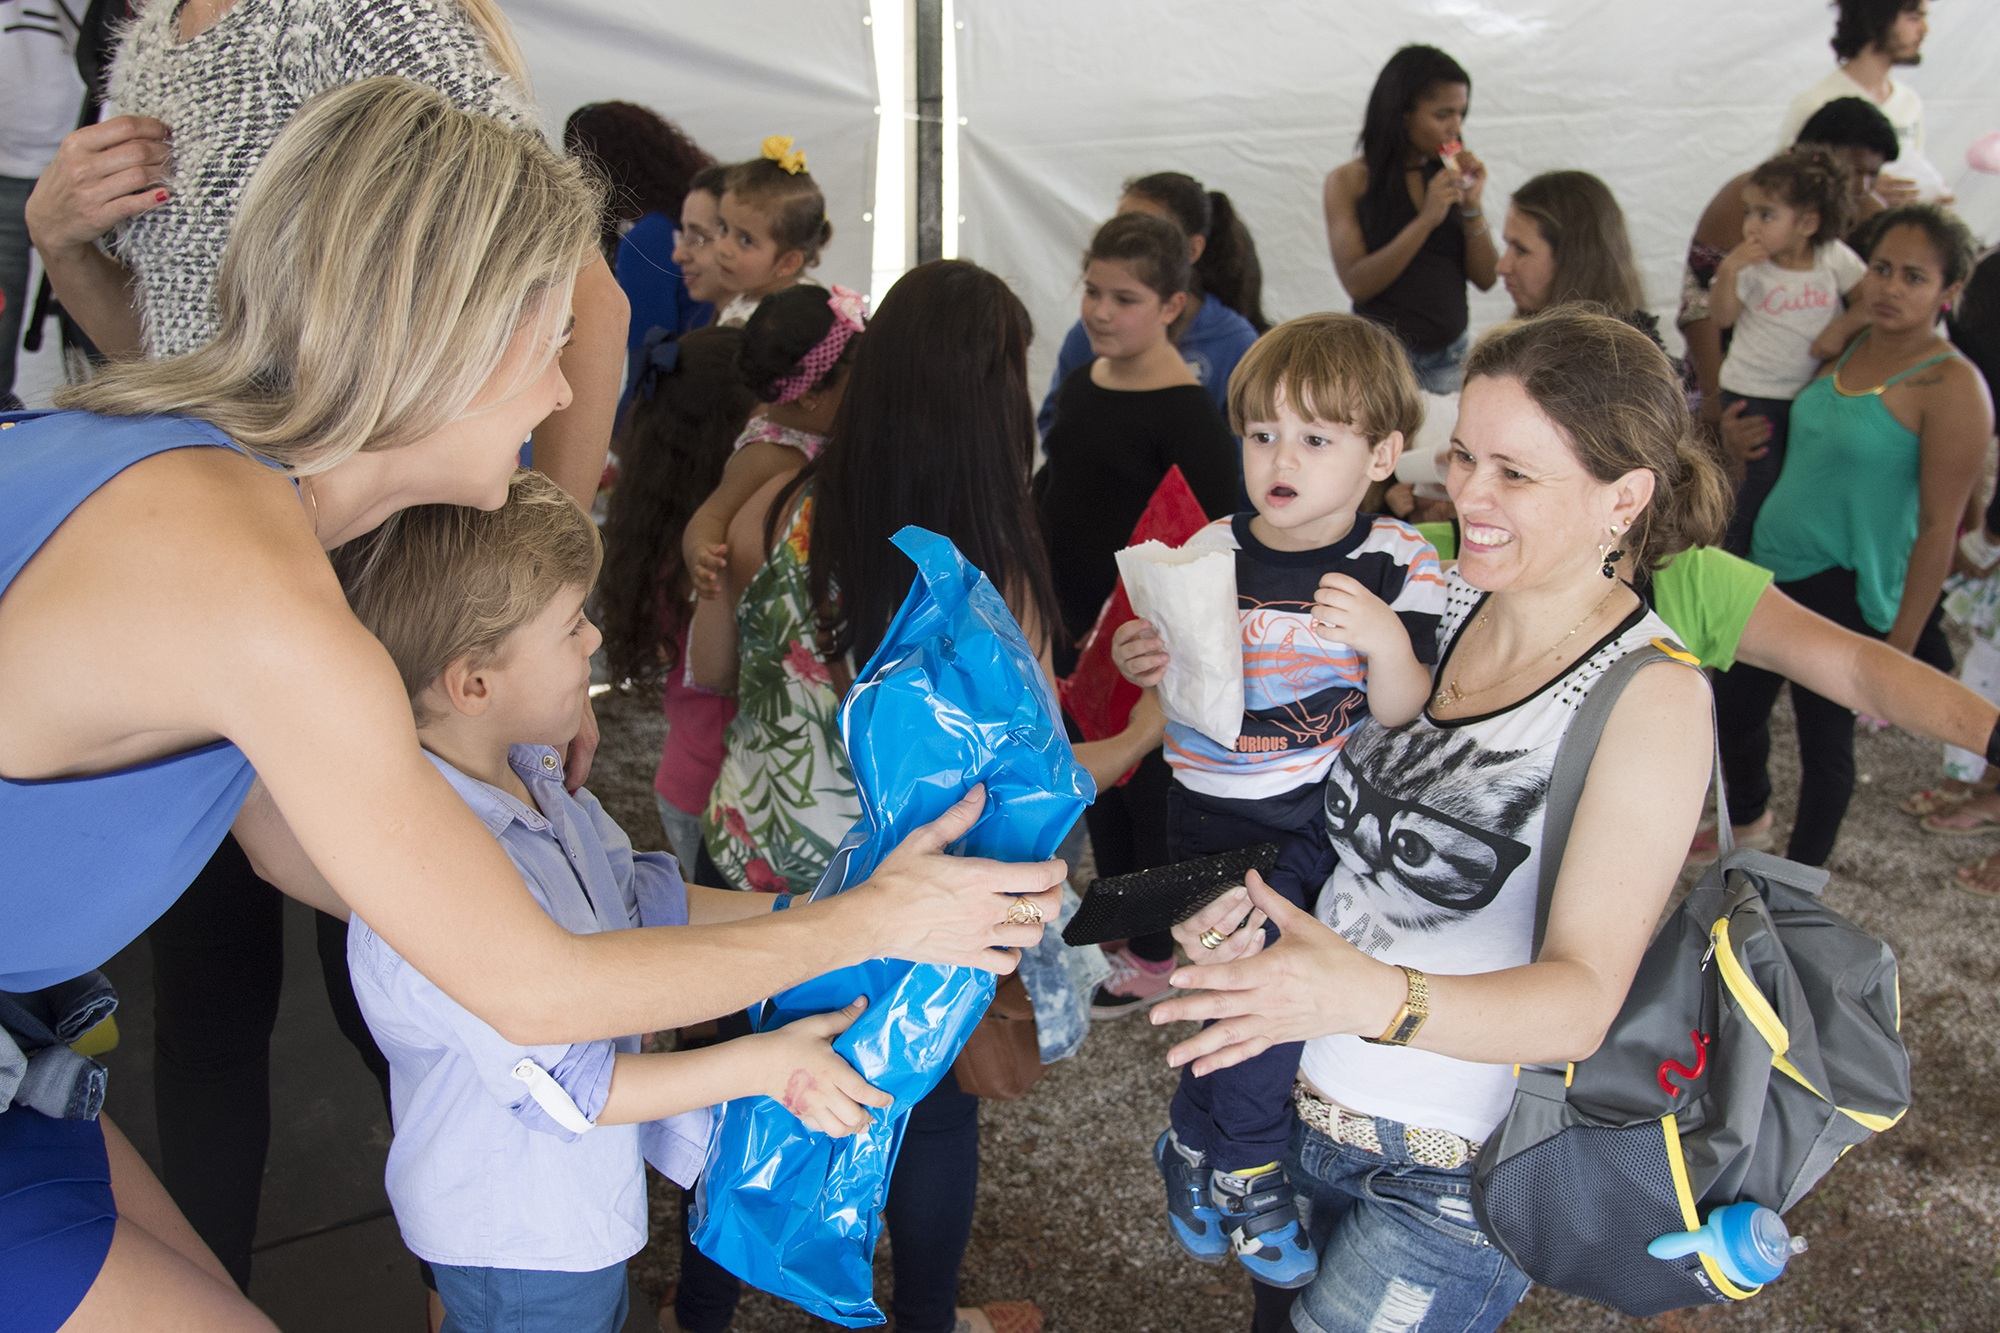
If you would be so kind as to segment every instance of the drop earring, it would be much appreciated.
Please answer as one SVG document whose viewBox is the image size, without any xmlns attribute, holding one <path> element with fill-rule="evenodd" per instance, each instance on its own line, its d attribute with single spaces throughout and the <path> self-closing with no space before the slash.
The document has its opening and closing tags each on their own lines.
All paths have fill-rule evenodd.
<svg viewBox="0 0 2000 1333">
<path fill-rule="evenodd" d="M 1607 544 L 1599 544 L 1598 549 L 1600 557 L 1600 571 L 1605 579 L 1610 580 L 1615 579 L 1614 564 L 1624 556 L 1624 550 L 1617 545 L 1620 529 L 1615 523 L 1609 529 L 1612 540 Z"/>
</svg>

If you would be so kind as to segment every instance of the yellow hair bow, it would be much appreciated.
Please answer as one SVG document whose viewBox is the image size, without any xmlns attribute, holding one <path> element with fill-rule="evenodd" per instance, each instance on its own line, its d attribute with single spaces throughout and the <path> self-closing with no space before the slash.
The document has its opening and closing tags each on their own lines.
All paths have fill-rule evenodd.
<svg viewBox="0 0 2000 1333">
<path fill-rule="evenodd" d="M 761 147 L 761 157 L 775 162 L 788 173 L 796 175 L 807 170 L 807 163 L 804 151 L 794 149 L 792 136 L 772 135 L 764 140 Z"/>
</svg>

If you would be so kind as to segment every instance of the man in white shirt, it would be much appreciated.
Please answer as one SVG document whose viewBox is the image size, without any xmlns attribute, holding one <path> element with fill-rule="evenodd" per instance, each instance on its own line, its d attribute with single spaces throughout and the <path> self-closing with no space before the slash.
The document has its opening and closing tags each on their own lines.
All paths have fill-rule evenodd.
<svg viewBox="0 0 2000 1333">
<path fill-rule="evenodd" d="M 0 306 L 0 400 L 12 391 L 18 339 L 28 297 L 29 241 L 24 218 L 25 202 L 38 177 L 54 155 L 63 137 L 76 127 L 85 89 L 74 62 L 81 0 L 0 0 Z"/>
<path fill-rule="evenodd" d="M 1894 66 L 1915 66 L 1921 62 L 1921 46 L 1927 34 L 1927 0 L 1834 0 L 1838 20 L 1831 43 L 1840 66 L 1791 101 L 1778 139 L 1781 153 L 1792 145 L 1805 121 L 1824 104 L 1841 97 L 1866 97 L 1880 107 L 1896 131 L 1903 152 L 1896 162 L 1887 165 L 1877 180 L 1877 192 L 1891 205 L 1923 199 L 1953 202 L 1940 172 L 1925 156 L 1922 98 L 1915 90 L 1891 77 Z"/>
</svg>

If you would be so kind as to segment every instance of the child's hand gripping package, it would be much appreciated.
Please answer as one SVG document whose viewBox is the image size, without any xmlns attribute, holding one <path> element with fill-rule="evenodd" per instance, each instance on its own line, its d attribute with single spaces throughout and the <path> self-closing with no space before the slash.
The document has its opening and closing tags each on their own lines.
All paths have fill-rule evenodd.
<svg viewBox="0 0 2000 1333">
<path fill-rule="evenodd" d="M 907 526 L 893 540 L 919 567 L 912 590 L 842 706 L 841 725 L 864 812 L 811 896 L 820 899 L 862 882 L 910 833 L 942 815 L 977 783 L 986 787 L 986 804 L 977 823 L 951 852 L 1009 861 L 1046 860 L 1096 793 L 1074 759 L 1039 661 L 994 586 L 942 536 Z M 909 1112 L 947 1072 L 994 996 L 995 978 L 984 970 L 878 959 L 803 983 L 773 997 L 758 1019 L 762 1031 L 843 1006 L 864 994 L 870 1003 L 833 1045 L 871 1084 L 896 1098 L 857 1136 L 835 1139 L 806 1130 L 784 1106 L 768 1098 L 739 1099 L 721 1109 L 697 1199 L 696 1242 L 704 1253 L 738 1276 L 819 1316 L 850 1327 L 884 1322 L 873 1298 L 872 1260 L 891 1173 Z"/>
<path fill-rule="evenodd" d="M 1243 651 L 1236 592 L 1234 552 L 1223 546 L 1203 545 L 1199 534 L 1178 550 L 1154 540 L 1117 552 L 1116 561 L 1134 610 L 1157 629 L 1170 658 L 1158 692 L 1167 719 L 1188 725 L 1225 747 L 1233 747 L 1239 736 L 1244 708 Z"/>
</svg>

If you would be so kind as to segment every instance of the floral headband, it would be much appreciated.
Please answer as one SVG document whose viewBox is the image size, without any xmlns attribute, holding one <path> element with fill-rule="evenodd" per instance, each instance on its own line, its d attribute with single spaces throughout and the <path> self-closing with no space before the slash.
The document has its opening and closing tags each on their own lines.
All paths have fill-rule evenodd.
<svg viewBox="0 0 2000 1333">
<path fill-rule="evenodd" d="M 834 314 L 833 323 L 822 339 L 802 358 L 794 372 L 774 381 L 771 390 L 773 403 L 795 402 L 818 383 L 839 359 L 851 339 L 865 327 L 864 301 L 859 293 L 835 284 L 829 290 L 828 303 Z"/>
<path fill-rule="evenodd" d="M 761 158 L 777 163 L 788 174 L 797 175 L 807 171 L 807 159 L 803 150 L 794 149 L 792 136 L 773 135 L 766 138 L 761 144 Z"/>
</svg>

